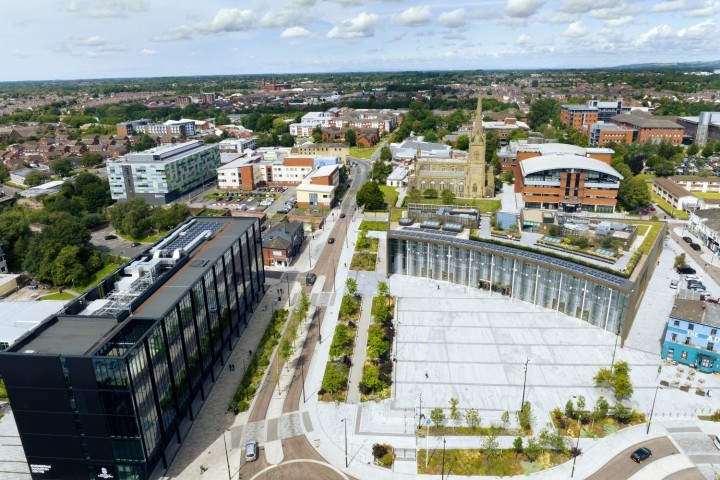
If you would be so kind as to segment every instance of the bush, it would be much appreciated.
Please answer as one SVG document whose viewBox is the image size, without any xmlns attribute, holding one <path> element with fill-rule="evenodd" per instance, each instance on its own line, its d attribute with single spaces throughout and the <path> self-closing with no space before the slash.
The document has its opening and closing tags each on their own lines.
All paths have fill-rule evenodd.
<svg viewBox="0 0 720 480">
<path fill-rule="evenodd" d="M 349 327 L 344 324 L 340 323 L 336 327 L 335 333 L 330 347 L 330 357 L 337 357 L 343 355 L 345 349 L 351 340 L 349 331 Z"/>
<path fill-rule="evenodd" d="M 328 363 L 322 382 L 322 390 L 332 394 L 336 393 L 345 387 L 345 379 L 341 373 L 337 371 L 334 365 Z"/>
<path fill-rule="evenodd" d="M 532 415 L 531 406 L 530 402 L 525 402 L 520 412 L 518 412 L 518 418 L 521 428 L 526 431 L 531 429 L 532 423 Z"/>
<path fill-rule="evenodd" d="M 380 465 L 386 468 L 388 468 L 392 467 L 394 460 L 394 455 L 392 452 L 388 452 L 387 454 L 383 456 L 380 460 Z"/>
<path fill-rule="evenodd" d="M 390 350 L 391 346 L 390 342 L 386 339 L 386 331 L 381 325 L 375 324 L 371 324 L 368 330 L 368 345 L 367 349 L 370 359 L 377 359 L 386 355 Z"/>
<path fill-rule="evenodd" d="M 576 247 L 580 249 L 584 249 L 588 248 L 589 244 L 589 240 L 585 237 L 573 237 L 569 239 L 569 244 Z"/>
<path fill-rule="evenodd" d="M 365 365 L 363 372 L 362 379 L 359 386 L 361 390 L 364 394 L 367 394 L 380 391 L 387 388 L 387 384 L 380 380 L 380 373 L 378 367 L 371 365 Z"/>
<path fill-rule="evenodd" d="M 612 409 L 612 414 L 615 419 L 619 422 L 624 424 L 628 424 L 632 421 L 633 415 L 633 411 L 620 403 L 617 403 Z"/>
<path fill-rule="evenodd" d="M 566 417 L 563 413 L 559 408 L 555 408 L 551 413 L 552 418 L 559 429 L 563 430 L 568 427 L 568 422 Z"/>
<path fill-rule="evenodd" d="M 378 460 L 387 454 L 389 450 L 387 445 L 385 444 L 379 444 L 377 443 L 372 446 L 372 453 L 375 460 Z"/>
</svg>

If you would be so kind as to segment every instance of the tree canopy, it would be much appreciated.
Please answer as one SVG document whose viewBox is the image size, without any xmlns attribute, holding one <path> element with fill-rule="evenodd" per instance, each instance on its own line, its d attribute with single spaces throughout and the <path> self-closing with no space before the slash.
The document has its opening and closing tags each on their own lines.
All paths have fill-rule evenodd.
<svg viewBox="0 0 720 480">
<path fill-rule="evenodd" d="M 384 204 L 384 197 L 383 193 L 380 189 L 378 183 L 371 181 L 364 184 L 358 191 L 356 195 L 357 203 L 358 205 L 363 206 L 370 210 L 377 210 L 383 208 Z"/>
</svg>

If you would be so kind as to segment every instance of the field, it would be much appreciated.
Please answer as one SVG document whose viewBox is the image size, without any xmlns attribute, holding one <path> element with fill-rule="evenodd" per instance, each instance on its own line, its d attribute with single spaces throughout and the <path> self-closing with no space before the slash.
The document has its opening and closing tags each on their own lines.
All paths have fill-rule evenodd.
<svg viewBox="0 0 720 480">
<path fill-rule="evenodd" d="M 398 194 L 396 188 L 383 185 L 380 185 L 379 188 L 383 192 L 384 196 L 384 200 L 388 207 L 391 207 L 395 206 L 398 198 Z"/>
</svg>

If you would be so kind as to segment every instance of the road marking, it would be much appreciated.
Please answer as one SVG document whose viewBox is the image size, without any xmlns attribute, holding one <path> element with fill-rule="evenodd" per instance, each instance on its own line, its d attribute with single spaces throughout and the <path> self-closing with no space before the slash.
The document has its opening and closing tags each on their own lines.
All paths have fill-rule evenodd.
<svg viewBox="0 0 720 480">
<path fill-rule="evenodd" d="M 316 460 L 312 459 L 300 459 L 296 460 L 292 460 L 276 465 L 272 465 L 262 470 L 249 479 L 251 480 L 260 479 L 262 474 L 279 467 L 285 465 L 296 463 L 314 463 L 328 468 L 336 472 L 341 478 L 345 480 L 349 480 L 349 477 L 340 470 L 334 466 L 330 464 Z"/>
</svg>

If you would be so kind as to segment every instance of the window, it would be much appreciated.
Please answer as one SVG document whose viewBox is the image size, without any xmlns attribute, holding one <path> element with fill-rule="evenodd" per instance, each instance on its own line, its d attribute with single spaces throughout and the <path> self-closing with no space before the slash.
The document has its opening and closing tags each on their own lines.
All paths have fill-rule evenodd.
<svg viewBox="0 0 720 480">
<path fill-rule="evenodd" d="M 676 320 L 673 322 L 673 326 L 677 327 L 679 326 L 679 322 L 680 321 Z"/>
<path fill-rule="evenodd" d="M 669 358 L 672 358 L 674 355 L 674 349 L 668 349 L 668 353 L 667 354 Z"/>
<path fill-rule="evenodd" d="M 702 358 L 700 362 L 700 365 L 705 368 L 712 368 L 713 366 L 714 360 L 705 358 Z"/>
<path fill-rule="evenodd" d="M 707 345 L 707 350 L 708 350 L 712 351 L 714 348 L 714 343 L 712 342 L 708 342 Z"/>
<path fill-rule="evenodd" d="M 685 345 L 689 345 L 690 343 L 690 337 L 686 337 L 688 338 L 685 338 Z"/>
<path fill-rule="evenodd" d="M 687 355 L 688 355 L 687 351 L 683 351 L 681 355 L 682 360 L 683 359 L 687 359 Z"/>
<path fill-rule="evenodd" d="M 673 333 L 671 337 L 671 341 L 675 342 L 677 339 L 677 334 L 675 333 Z"/>
<path fill-rule="evenodd" d="M 694 324 L 689 324 L 688 326 L 688 330 L 690 330 L 690 331 L 694 330 Z"/>
<path fill-rule="evenodd" d="M 711 330 L 710 334 L 714 336 L 715 335 L 717 334 L 717 329 L 711 329 Z"/>
</svg>

